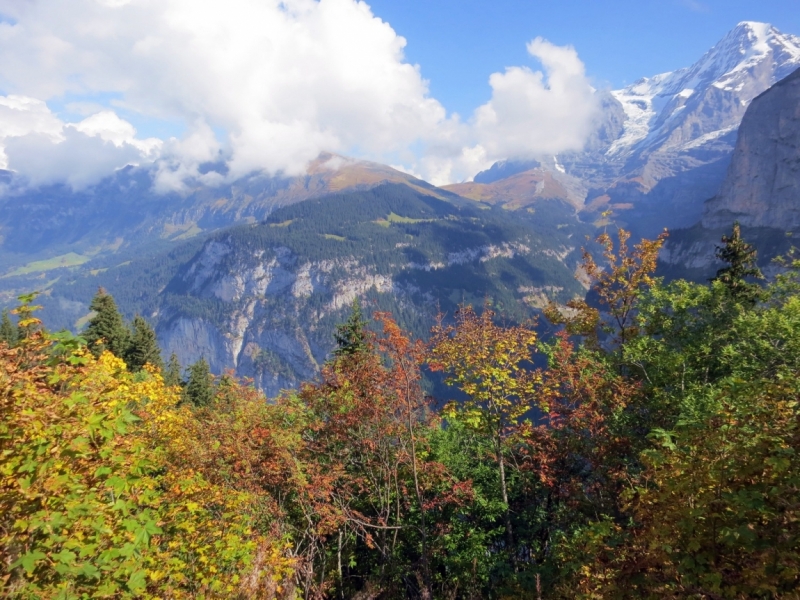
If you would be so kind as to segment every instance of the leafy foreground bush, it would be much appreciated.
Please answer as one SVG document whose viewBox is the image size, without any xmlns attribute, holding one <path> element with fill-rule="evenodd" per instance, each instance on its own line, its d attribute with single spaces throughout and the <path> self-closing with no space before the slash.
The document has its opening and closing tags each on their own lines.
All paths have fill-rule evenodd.
<svg viewBox="0 0 800 600">
<path fill-rule="evenodd" d="M 667 285 L 652 276 L 662 238 L 628 247 L 626 232 L 597 239 L 606 252 L 601 264 L 584 255 L 595 301 L 548 307 L 547 317 L 561 329 L 546 343 L 527 325 L 499 326 L 491 310 L 462 307 L 452 324 L 435 327 L 430 345 L 410 340 L 386 313 L 377 315 L 376 334 L 367 329 L 358 309 L 337 331 L 338 349 L 317 380 L 271 401 L 229 376 L 190 378 L 204 394 L 190 393 L 170 360 L 168 387 L 155 366 L 131 373 L 122 360 L 67 334 L 43 333 L 28 303 L 17 309 L 17 331 L 9 322 L 0 350 L 0 478 L 0 550 L 3 559 L 2 594 L 12 598 L 443 598 L 800 598 L 800 262 L 787 260 L 785 272 L 764 288 L 755 284 L 754 251 L 735 231 L 718 254 L 728 265 L 706 285 L 678 281 Z M 459 400 L 434 407 L 421 386 L 424 365 L 459 390 Z"/>
<path fill-rule="evenodd" d="M 3 596 L 24 598 L 155 597 L 173 598 L 258 597 L 281 592 L 275 584 L 291 572 L 293 561 L 285 555 L 283 540 L 258 527 L 269 510 L 263 499 L 197 467 L 186 452 L 202 441 L 191 437 L 200 430 L 190 409 L 178 406 L 179 390 L 166 387 L 156 371 L 133 377 L 121 360 L 106 352 L 96 359 L 86 349 L 68 338 L 65 346 L 37 330 L 13 349 L 0 345 L 0 453 L 0 550 L 4 561 Z"/>
</svg>

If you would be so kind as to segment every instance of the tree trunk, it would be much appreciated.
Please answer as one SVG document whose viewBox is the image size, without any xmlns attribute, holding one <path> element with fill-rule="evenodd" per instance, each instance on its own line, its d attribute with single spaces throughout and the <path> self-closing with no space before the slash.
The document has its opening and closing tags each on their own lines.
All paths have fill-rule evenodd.
<svg viewBox="0 0 800 600">
<path fill-rule="evenodd" d="M 505 473 L 505 463 L 499 436 L 496 440 L 496 447 L 498 464 L 499 468 L 501 487 L 502 499 L 505 505 L 505 514 L 506 542 L 513 562 L 516 562 L 513 553 L 514 545 L 509 502 L 508 498 L 507 485 Z"/>
</svg>

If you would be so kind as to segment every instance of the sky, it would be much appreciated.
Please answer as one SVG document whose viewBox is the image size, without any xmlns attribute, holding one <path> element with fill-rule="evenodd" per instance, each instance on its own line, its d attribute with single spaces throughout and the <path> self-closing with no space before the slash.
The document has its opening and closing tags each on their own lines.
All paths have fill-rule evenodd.
<svg viewBox="0 0 800 600">
<path fill-rule="evenodd" d="M 637 0 L 492 0 L 222 0 L 0 0 L 0 167 L 14 171 L 32 187 L 61 181 L 77 189 L 90 186 L 116 169 L 132 163 L 152 168 L 157 191 L 183 191 L 198 181 L 214 186 L 255 171 L 298 175 L 323 150 L 386 163 L 438 184 L 466 180 L 498 159 L 531 157 L 580 149 L 598 117 L 597 90 L 621 88 L 639 78 L 690 65 L 741 20 L 768 21 L 785 32 L 800 34 L 800 0 Z M 225 163 L 226 169 L 209 170 L 207 165 Z"/>
<path fill-rule="evenodd" d="M 619 89 L 641 78 L 691 65 L 740 21 L 759 21 L 769 23 L 786 33 L 800 35 L 800 0 L 444 0 L 371 0 L 369 4 L 377 16 L 386 20 L 408 40 L 406 54 L 408 61 L 422 65 L 423 76 L 429 80 L 431 93 L 450 110 L 465 115 L 488 98 L 487 73 L 498 72 L 507 66 L 525 64 L 536 67 L 525 52 L 524 42 L 539 35 L 556 45 L 574 45 L 595 87 Z"/>
</svg>

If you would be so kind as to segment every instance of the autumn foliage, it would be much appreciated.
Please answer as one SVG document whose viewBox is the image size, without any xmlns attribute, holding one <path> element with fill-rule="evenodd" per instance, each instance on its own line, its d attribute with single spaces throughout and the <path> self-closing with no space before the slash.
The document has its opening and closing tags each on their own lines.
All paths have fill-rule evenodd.
<svg viewBox="0 0 800 600">
<path fill-rule="evenodd" d="M 800 592 L 800 279 L 800 260 L 786 259 L 782 274 L 763 288 L 752 283 L 754 252 L 735 231 L 718 256 L 738 263 L 707 284 L 663 281 L 653 276 L 663 237 L 630 246 L 627 232 L 600 236 L 601 259 L 585 253 L 584 270 L 593 285 L 587 298 L 547 309 L 542 323 L 504 324 L 488 305 L 442 316 L 427 343 L 409 338 L 388 314 L 376 313 L 368 324 L 356 303 L 350 319 L 337 330 L 338 348 L 314 380 L 269 401 L 247 382 L 226 373 L 213 378 L 201 363 L 189 393 L 173 356 L 166 385 L 159 364 L 126 364 L 102 335 L 90 344 L 72 334 L 44 332 L 29 295 L 4 323 L 0 350 L 0 595 L 11 598 L 471 599 L 476 598 L 796 598 Z"/>
</svg>

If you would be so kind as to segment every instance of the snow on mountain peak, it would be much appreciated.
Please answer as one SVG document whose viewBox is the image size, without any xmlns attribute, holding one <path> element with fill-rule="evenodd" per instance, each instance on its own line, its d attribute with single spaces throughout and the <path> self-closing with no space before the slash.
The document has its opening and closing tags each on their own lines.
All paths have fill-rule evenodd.
<svg viewBox="0 0 800 600">
<path fill-rule="evenodd" d="M 623 89 L 611 92 L 622 105 L 627 117 L 622 136 L 614 142 L 607 152 L 609 156 L 629 153 L 635 146 L 664 138 L 694 97 L 701 97 L 712 87 L 733 96 L 742 107 L 746 107 L 753 98 L 800 66 L 800 37 L 783 33 L 768 23 L 743 21 L 730 31 L 692 66 L 642 79 Z M 720 122 L 718 130 L 729 129 L 733 123 Z M 697 131 L 697 138 L 709 135 L 713 130 Z"/>
</svg>

